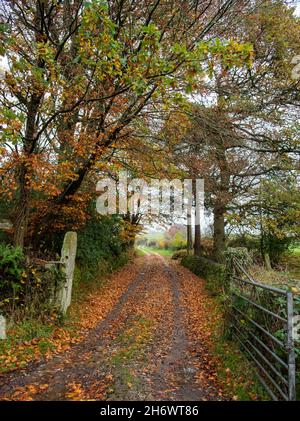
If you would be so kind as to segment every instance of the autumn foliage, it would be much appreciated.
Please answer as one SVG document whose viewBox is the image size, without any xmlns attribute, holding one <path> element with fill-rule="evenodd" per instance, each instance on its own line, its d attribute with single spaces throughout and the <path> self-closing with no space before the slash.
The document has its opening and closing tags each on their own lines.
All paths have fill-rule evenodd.
<svg viewBox="0 0 300 421">
<path fill-rule="evenodd" d="M 90 183 L 92 174 L 97 174 L 101 168 L 109 169 L 111 157 L 133 132 L 138 129 L 138 121 L 145 111 L 150 112 L 182 101 L 184 92 L 190 93 L 204 75 L 207 59 L 213 66 L 214 60 L 232 66 L 251 59 L 252 47 L 232 40 L 211 42 L 205 38 L 208 33 L 215 34 L 229 18 L 244 7 L 240 2 L 228 0 L 220 7 L 217 1 L 192 4 L 188 1 L 172 4 L 166 1 L 151 2 L 146 0 L 137 3 L 112 1 L 108 3 L 96 0 L 85 4 L 77 0 L 60 3 L 49 1 L 41 3 L 12 0 L 1 5 L 1 50 L 7 62 L 1 82 L 1 183 L 1 198 L 9 203 L 9 215 L 14 222 L 14 243 L 21 246 L 33 238 L 38 242 L 45 233 L 78 228 L 86 224 L 86 205 L 95 189 Z"/>
</svg>

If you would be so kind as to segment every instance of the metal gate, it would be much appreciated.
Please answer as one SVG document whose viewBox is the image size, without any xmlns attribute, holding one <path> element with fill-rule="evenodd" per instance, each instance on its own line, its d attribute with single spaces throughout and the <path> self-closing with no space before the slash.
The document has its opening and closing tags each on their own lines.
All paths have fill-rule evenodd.
<svg viewBox="0 0 300 421">
<path fill-rule="evenodd" d="M 293 336 L 293 318 L 294 314 L 293 303 L 293 293 L 263 284 L 253 279 L 236 259 L 232 258 L 229 263 L 230 283 L 228 322 L 232 339 L 236 340 L 256 365 L 258 378 L 273 400 L 281 400 L 292 401 L 296 399 L 295 384 L 295 354 Z"/>
</svg>

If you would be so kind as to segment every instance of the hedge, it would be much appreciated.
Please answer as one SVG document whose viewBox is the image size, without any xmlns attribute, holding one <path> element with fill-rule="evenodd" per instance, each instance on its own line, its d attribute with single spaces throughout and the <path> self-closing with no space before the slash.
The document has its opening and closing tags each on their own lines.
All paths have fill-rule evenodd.
<svg viewBox="0 0 300 421">
<path fill-rule="evenodd" d="M 206 285 L 207 289 L 216 294 L 222 292 L 225 285 L 226 273 L 226 269 L 225 265 L 220 264 L 203 257 L 195 256 L 187 256 L 182 259 L 181 264 L 192 272 L 206 281 Z"/>
</svg>

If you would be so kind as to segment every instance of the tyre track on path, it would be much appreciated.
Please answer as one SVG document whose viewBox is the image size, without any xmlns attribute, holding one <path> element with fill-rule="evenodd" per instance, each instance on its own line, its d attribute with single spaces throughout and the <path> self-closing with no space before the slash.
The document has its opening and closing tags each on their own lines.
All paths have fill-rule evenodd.
<svg viewBox="0 0 300 421">
<path fill-rule="evenodd" d="M 218 386 L 211 381 L 202 384 L 197 381 L 196 376 L 198 369 L 198 359 L 201 358 L 201 353 L 196 359 L 191 350 L 191 343 L 188 337 L 189 326 L 186 322 L 186 314 L 190 311 L 186 306 L 183 298 L 182 281 L 180 274 L 176 270 L 171 262 L 166 261 L 161 255 L 160 257 L 161 261 L 164 266 L 164 270 L 169 280 L 172 295 L 173 309 L 173 317 L 172 344 L 167 357 L 159 367 L 155 375 L 156 393 L 156 399 L 161 400 L 186 401 L 220 400 Z"/>
<path fill-rule="evenodd" d="M 73 346 L 70 350 L 63 354 L 59 354 L 48 361 L 37 362 L 33 363 L 24 370 L 14 372 L 0 378 L 0 399 L 12 397 L 15 391 L 19 389 L 25 388 L 25 397 L 30 397 L 30 393 L 26 389 L 26 385 L 44 384 L 48 384 L 47 390 L 41 393 L 34 393 L 35 400 L 57 400 L 63 398 L 67 383 L 74 377 L 82 378 L 94 371 L 82 361 L 82 356 L 87 351 L 92 352 L 100 348 L 99 339 L 107 334 L 111 333 L 111 326 L 113 321 L 117 319 L 129 298 L 143 281 L 145 272 L 149 263 L 149 258 L 147 255 L 145 262 L 117 303 L 112 309 L 105 319 L 99 323 L 97 327 L 91 330 L 83 341 L 78 344 Z M 22 392 L 16 399 L 22 399 Z M 76 371 L 76 375 L 74 376 L 74 371 Z"/>
<path fill-rule="evenodd" d="M 33 364 L 25 370 L 12 373 L 1 378 L 0 399 L 13 400 L 150 400 L 183 401 L 223 400 L 222 394 L 215 381 L 211 380 L 211 371 L 205 368 L 209 357 L 200 337 L 194 338 L 194 330 L 190 323 L 196 319 L 191 314 L 191 308 L 197 309 L 198 303 L 194 302 L 195 297 L 187 291 L 193 280 L 172 262 L 160 256 L 147 254 L 132 264 L 135 271 L 133 277 L 112 309 L 98 325 L 90 331 L 84 340 L 65 353 L 54 357 L 51 360 Z"/>
</svg>

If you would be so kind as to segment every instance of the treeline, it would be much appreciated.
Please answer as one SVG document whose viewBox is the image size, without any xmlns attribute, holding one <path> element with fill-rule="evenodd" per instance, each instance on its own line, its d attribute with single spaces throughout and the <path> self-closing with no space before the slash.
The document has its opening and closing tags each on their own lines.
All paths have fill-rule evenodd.
<svg viewBox="0 0 300 421">
<path fill-rule="evenodd" d="M 135 243 L 138 246 L 145 246 L 151 248 L 157 249 L 174 251 L 179 250 L 186 249 L 186 231 L 184 225 L 172 225 L 169 229 L 158 235 L 156 239 L 151 233 L 148 235 L 143 234 L 138 236 Z"/>
<path fill-rule="evenodd" d="M 293 64 L 299 55 L 300 27 L 299 18 L 281 1 L 266 1 L 259 4 L 253 12 L 241 19 L 238 26 L 230 28 L 230 33 L 244 43 L 250 42 L 253 47 L 252 65 L 239 67 L 222 64 L 212 67 L 210 77 L 198 84 L 197 94 L 188 105 L 169 114 L 159 135 L 168 146 L 178 168 L 184 173 L 186 178 L 203 178 L 205 185 L 205 207 L 207 212 L 213 216 L 213 242 L 212 259 L 222 263 L 230 233 L 239 234 L 244 245 L 258 241 L 258 247 L 268 269 L 277 263 L 280 256 L 293 243 L 299 240 L 300 201 L 298 168 L 299 160 L 299 108 L 300 104 L 299 87 L 300 79 L 296 74 Z M 194 253 L 201 256 L 201 238 L 199 226 L 194 226 Z M 191 227 L 188 231 L 189 248 L 193 248 Z"/>
<path fill-rule="evenodd" d="M 133 176 L 150 174 L 157 170 L 159 151 L 144 135 L 148 127 L 153 126 L 150 120 L 176 105 L 184 104 L 186 92 L 191 92 L 205 69 L 209 57 L 218 63 L 227 62 L 229 56 L 235 55 L 233 66 L 250 62 L 252 47 L 225 38 L 222 42 L 214 42 L 221 30 L 236 19 L 238 13 L 247 13 L 248 2 L 242 5 L 236 0 L 195 2 L 169 1 L 93 1 L 69 0 L 62 2 L 9 0 L 0 4 L 0 53 L 3 57 L 0 75 L 0 201 L 1 217 L 12 222 L 12 229 L 2 235 L 0 273 L 1 311 L 14 311 L 16 307 L 28 309 L 27 303 L 44 303 L 38 292 L 51 288 L 51 283 L 35 266 L 35 259 L 55 259 L 59 253 L 64 233 L 69 230 L 77 231 L 79 238 L 78 261 L 80 267 L 85 267 L 83 279 L 92 277 L 101 266 L 115 267 L 124 252 L 132 246 L 139 223 L 140 215 L 126 215 L 122 217 L 100 218 L 94 215 L 96 184 L 99 178 L 108 175 L 115 178 L 120 169 L 127 168 Z M 31 294 L 38 294 L 35 300 L 25 292 L 29 288 Z M 148 164 L 150 154 L 155 161 Z"/>
<path fill-rule="evenodd" d="M 134 163 L 133 173 L 139 171 L 135 151 L 147 152 L 147 146 L 136 145 L 136 137 L 143 134 L 143 125 L 150 124 L 151 115 L 183 102 L 185 92 L 192 90 L 205 68 L 208 56 L 219 62 L 225 62 L 234 55 L 233 65 L 249 61 L 252 49 L 248 44 L 242 45 L 235 41 L 212 42 L 227 22 L 236 19 L 237 12 L 248 13 L 236 0 L 227 0 L 220 5 L 217 1 L 194 2 L 142 1 L 91 1 L 71 0 L 60 2 L 49 0 L 42 2 L 11 0 L 0 4 L 0 52 L 5 58 L 1 76 L 0 96 L 1 100 L 0 179 L 1 201 L 9 202 L 9 217 L 14 224 L 13 239 L 15 246 L 39 248 L 44 237 L 54 237 L 64 230 L 81 228 L 87 222 L 88 214 L 87 210 L 93 195 L 97 178 L 106 174 L 115 174 L 116 170 Z"/>
</svg>

